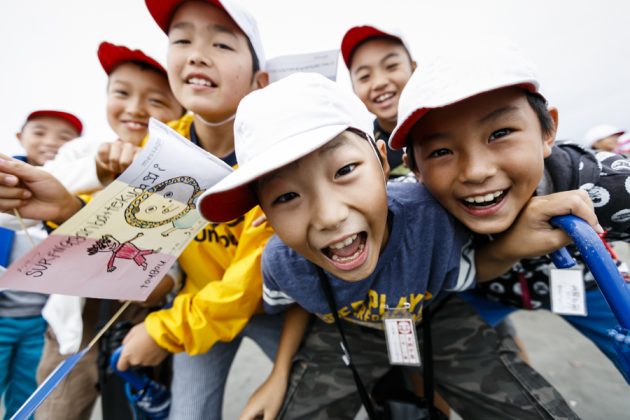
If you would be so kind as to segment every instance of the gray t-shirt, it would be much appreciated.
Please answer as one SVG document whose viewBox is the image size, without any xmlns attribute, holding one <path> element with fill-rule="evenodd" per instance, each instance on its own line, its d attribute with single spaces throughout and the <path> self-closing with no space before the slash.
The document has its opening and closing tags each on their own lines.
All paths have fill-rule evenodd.
<svg viewBox="0 0 630 420">
<path fill-rule="evenodd" d="M 386 307 L 401 307 L 406 303 L 417 321 L 421 320 L 421 311 L 424 303 L 443 290 L 463 290 L 473 286 L 475 279 L 474 252 L 471 246 L 470 233 L 441 207 L 422 185 L 415 183 L 388 183 L 389 239 L 381 254 L 375 270 L 368 278 L 355 282 L 347 282 L 326 273 L 332 286 L 340 317 L 349 321 L 375 328 L 381 328 L 382 318 Z M 273 236 L 264 249 L 262 264 L 264 282 L 263 295 L 265 311 L 276 314 L 295 302 L 309 312 L 314 313 L 327 322 L 332 322 L 333 318 L 320 285 L 316 267 L 283 243 L 278 237 Z"/>
</svg>

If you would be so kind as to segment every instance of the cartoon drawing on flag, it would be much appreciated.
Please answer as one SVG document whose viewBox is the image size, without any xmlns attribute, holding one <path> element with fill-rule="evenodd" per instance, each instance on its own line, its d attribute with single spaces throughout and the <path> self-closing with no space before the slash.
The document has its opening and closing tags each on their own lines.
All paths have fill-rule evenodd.
<svg viewBox="0 0 630 420">
<path fill-rule="evenodd" d="M 94 255 L 100 252 L 112 253 L 107 264 L 107 272 L 112 272 L 117 268 L 114 264 L 114 262 L 117 258 L 122 259 L 132 260 L 145 271 L 148 266 L 145 256 L 157 253 L 162 249 L 153 250 L 149 249 L 142 250 L 132 243 L 132 241 L 144 235 L 141 231 L 131 239 L 122 243 L 122 244 L 115 238 L 111 235 L 107 234 L 103 235 L 101 239 L 97 240 L 96 243 L 87 249 L 88 255 Z"/>
<path fill-rule="evenodd" d="M 200 188 L 196 180 L 188 176 L 182 176 L 169 179 L 149 189 L 133 200 L 127 207 L 125 211 L 125 220 L 131 226 L 147 229 L 172 224 L 173 227 L 161 232 L 162 236 L 166 236 L 179 229 L 183 230 L 190 236 L 190 230 L 194 225 L 198 217 L 192 210 L 196 209 L 195 201 L 205 190 Z"/>
<path fill-rule="evenodd" d="M 221 160 L 198 147 L 157 120 L 151 120 L 149 127 L 149 140 L 131 166 L 105 189 L 100 192 L 80 211 L 52 232 L 50 236 L 30 252 L 10 266 L 0 280 L 0 288 L 88 297 L 144 301 L 157 285 L 186 246 L 206 224 L 197 210 L 196 201 L 201 194 L 233 170 Z"/>
</svg>

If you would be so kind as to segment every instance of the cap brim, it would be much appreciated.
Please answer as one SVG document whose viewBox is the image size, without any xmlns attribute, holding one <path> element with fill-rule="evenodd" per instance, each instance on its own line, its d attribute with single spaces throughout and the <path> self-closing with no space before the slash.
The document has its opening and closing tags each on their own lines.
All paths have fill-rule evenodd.
<svg viewBox="0 0 630 420">
<path fill-rule="evenodd" d="M 198 209 L 203 217 L 212 222 L 226 222 L 234 219 L 244 214 L 258 204 L 258 200 L 251 186 L 252 182 L 269 173 L 290 164 L 316 150 L 347 129 L 348 125 L 335 125 L 322 127 L 279 142 L 259 155 L 241 165 L 233 172 L 202 194 L 198 202 Z"/>
<path fill-rule="evenodd" d="M 124 46 L 115 45 L 108 42 L 102 42 L 99 46 L 97 53 L 100 62 L 106 74 L 110 75 L 120 64 L 128 62 L 142 62 L 154 68 L 165 75 L 167 74 L 163 66 L 158 62 L 145 54 L 139 50 L 132 50 Z"/>
<path fill-rule="evenodd" d="M 396 126 L 390 135 L 389 147 L 394 150 L 399 150 L 407 146 L 407 138 L 414 125 L 431 110 L 440 108 L 454 104 L 470 98 L 479 94 L 511 86 L 516 86 L 524 88 L 532 92 L 538 92 L 537 82 L 534 80 L 525 80 L 521 82 L 502 84 L 482 89 L 469 95 L 461 95 L 464 97 L 453 98 L 449 98 L 439 103 L 430 104 L 430 106 L 416 109 L 404 118 L 403 122 Z"/>
<path fill-rule="evenodd" d="M 81 135 L 83 127 L 81 122 L 78 117 L 70 113 L 65 112 L 61 111 L 51 110 L 40 110 L 31 113 L 28 117 L 26 121 L 30 121 L 33 119 L 40 117 L 52 117 L 64 120 L 72 126 L 76 130 L 79 135 Z"/>
</svg>

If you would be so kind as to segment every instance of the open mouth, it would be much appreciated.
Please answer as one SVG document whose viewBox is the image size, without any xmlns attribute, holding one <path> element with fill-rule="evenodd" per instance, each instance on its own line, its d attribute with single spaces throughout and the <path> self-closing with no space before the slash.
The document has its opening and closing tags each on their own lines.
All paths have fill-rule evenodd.
<svg viewBox="0 0 630 420">
<path fill-rule="evenodd" d="M 204 87 L 208 87 L 212 88 L 217 87 L 217 84 L 215 83 L 211 80 L 210 79 L 198 76 L 193 76 L 186 79 L 186 83 L 191 85 Z"/>
<path fill-rule="evenodd" d="M 499 203 L 504 199 L 508 190 L 499 190 L 494 192 L 486 194 L 467 197 L 460 201 L 467 207 L 477 209 L 480 208 L 485 208 L 490 207 Z"/>
<path fill-rule="evenodd" d="M 379 95 L 374 100 L 375 103 L 382 103 L 394 97 L 395 95 L 395 93 L 390 92 Z"/>
<path fill-rule="evenodd" d="M 342 240 L 329 245 L 321 250 L 334 266 L 342 270 L 351 270 L 363 264 L 367 257 L 367 232 L 360 232 L 349 236 Z"/>
</svg>

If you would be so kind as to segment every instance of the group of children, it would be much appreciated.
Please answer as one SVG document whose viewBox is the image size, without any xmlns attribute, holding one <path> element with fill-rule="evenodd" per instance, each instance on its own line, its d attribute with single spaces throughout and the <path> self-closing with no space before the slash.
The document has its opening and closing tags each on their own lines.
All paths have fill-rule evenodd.
<svg viewBox="0 0 630 420">
<path fill-rule="evenodd" d="M 108 77 L 107 118 L 118 139 L 104 143 L 81 138 L 68 143 L 49 164 L 30 156 L 27 163 L 2 156 L 0 160 L 0 211 L 18 209 L 24 218 L 62 223 L 83 207 L 87 194 L 95 194 L 129 166 L 143 145 L 149 116 L 167 122 L 174 130 L 237 169 L 201 196 L 195 205 L 217 234 L 235 239 L 226 245 L 208 234 L 195 237 L 147 302 L 127 317 L 133 326 L 125 336 L 118 368 L 159 365 L 172 353 L 171 419 L 221 419 L 225 381 L 243 336 L 252 337 L 275 363 L 270 376 L 250 398 L 241 418 L 354 418 L 362 404 L 372 417 L 375 400 L 369 393 L 402 357 L 406 366 L 398 372 L 413 392 L 430 394 L 435 380 L 435 403 L 446 417 L 451 407 L 464 418 L 578 418 L 560 394 L 520 356 L 515 334 L 493 328 L 517 308 L 549 308 L 550 259 L 544 255 L 570 243 L 568 236 L 548 223 L 554 215 L 576 214 L 609 240 L 630 240 L 630 162 L 618 154 L 589 151 L 570 142 L 554 144 L 559 112 L 548 106 L 531 65 L 513 46 L 494 44 L 456 46 L 442 55 L 415 61 L 403 37 L 368 25 L 349 28 L 341 43 L 341 54 L 348 69 L 354 93 L 318 74 L 297 73 L 269 85 L 261 39 L 254 17 L 232 0 L 146 0 L 147 10 L 168 38 L 167 69 L 139 51 L 103 43 L 98 56 Z M 99 319 L 114 309 L 100 301 L 58 296 L 48 302 L 49 325 L 40 380 L 64 355 L 78 350 L 94 333 Z M 64 381 L 37 414 L 43 418 L 88 418 L 97 392 L 96 353 Z M 617 322 L 584 268 L 588 317 L 565 317 L 618 364 L 617 356 L 604 335 Z M 432 377 L 419 374 L 420 354 L 430 319 Z M 70 125 L 68 119 L 51 113 L 42 115 Z M 158 307 L 170 295 L 175 295 L 168 307 Z"/>
</svg>

